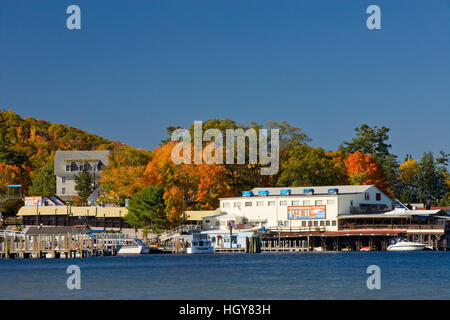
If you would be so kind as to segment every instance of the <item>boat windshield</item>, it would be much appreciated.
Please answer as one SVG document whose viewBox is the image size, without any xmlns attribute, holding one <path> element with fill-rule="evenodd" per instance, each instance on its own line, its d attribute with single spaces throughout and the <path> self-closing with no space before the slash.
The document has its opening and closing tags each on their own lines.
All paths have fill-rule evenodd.
<svg viewBox="0 0 450 320">
<path fill-rule="evenodd" d="M 140 246 L 145 246 L 145 244 L 142 240 L 138 239 L 134 239 L 135 242 Z"/>
</svg>

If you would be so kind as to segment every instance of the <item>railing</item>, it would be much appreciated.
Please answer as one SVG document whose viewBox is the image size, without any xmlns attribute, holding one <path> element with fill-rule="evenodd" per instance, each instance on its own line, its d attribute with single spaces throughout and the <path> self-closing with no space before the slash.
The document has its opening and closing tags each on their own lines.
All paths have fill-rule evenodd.
<svg viewBox="0 0 450 320">
<path fill-rule="evenodd" d="M 379 224 L 344 224 L 339 226 L 339 230 L 344 230 L 367 229 L 401 229 L 424 230 L 444 230 L 445 227 L 444 224 L 432 224 L 428 225 L 412 224 L 385 224 L 387 225 Z"/>
<path fill-rule="evenodd" d="M 270 227 L 266 229 L 267 231 L 272 232 L 323 232 L 327 229 L 326 228 L 325 226 L 303 226 L 287 227 L 283 227 L 279 226 L 277 227 Z"/>
<path fill-rule="evenodd" d="M 5 238 L 10 237 L 15 239 L 20 237 L 24 237 L 26 235 L 21 231 L 17 231 L 5 230 L 1 232 L 0 233 L 0 237 Z"/>
<path fill-rule="evenodd" d="M 8 217 L 4 219 L 4 223 L 7 225 L 20 225 L 22 223 L 22 219 L 19 217 Z"/>
<path fill-rule="evenodd" d="M 198 225 L 183 225 L 181 226 L 180 226 L 171 230 L 169 230 L 161 234 L 160 237 L 159 237 L 161 241 L 164 241 L 174 236 L 183 232 L 187 232 L 200 230 L 200 226 Z"/>
</svg>

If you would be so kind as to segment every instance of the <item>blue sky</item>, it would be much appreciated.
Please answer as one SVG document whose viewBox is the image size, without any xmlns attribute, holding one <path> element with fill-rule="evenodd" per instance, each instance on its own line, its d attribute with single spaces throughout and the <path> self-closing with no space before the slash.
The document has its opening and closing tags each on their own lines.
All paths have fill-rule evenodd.
<svg viewBox="0 0 450 320">
<path fill-rule="evenodd" d="M 301 127 L 312 139 L 312 145 L 335 150 L 342 141 L 351 139 L 354 135 L 353 129 L 363 123 L 389 127 L 393 151 L 402 159 L 407 152 L 418 158 L 425 151 L 450 150 L 450 0 L 419 1 L 409 0 L 371 1 L 229 0 L 91 1 L 71 0 L 39 1 L 1 0 L 0 5 L 0 108 L 13 110 L 21 115 L 66 124 L 137 147 L 152 148 L 165 136 L 165 127 L 175 125 L 189 127 L 194 121 L 215 118 L 229 118 L 241 123 L 286 120 L 292 125 Z M 82 30 L 66 29 L 66 7 L 75 3 L 81 7 Z M 367 30 L 365 9 L 373 3 L 381 7 L 381 30 Z"/>
</svg>

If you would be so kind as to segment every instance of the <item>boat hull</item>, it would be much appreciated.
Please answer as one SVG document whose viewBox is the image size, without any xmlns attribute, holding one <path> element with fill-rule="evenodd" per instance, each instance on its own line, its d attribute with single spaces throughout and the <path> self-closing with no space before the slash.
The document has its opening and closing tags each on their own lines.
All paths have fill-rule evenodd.
<svg viewBox="0 0 450 320">
<path fill-rule="evenodd" d="M 186 253 L 189 254 L 198 254 L 213 253 L 214 251 L 213 247 L 211 246 L 205 246 L 201 247 L 194 247 L 186 248 Z"/>
<path fill-rule="evenodd" d="M 424 244 L 414 243 L 397 243 L 393 245 L 390 245 L 387 249 L 387 251 L 422 251 L 425 249 L 425 245 Z"/>
<path fill-rule="evenodd" d="M 141 254 L 147 254 L 150 252 L 150 248 L 148 247 L 144 247 L 138 246 L 140 247 L 123 247 L 118 250 L 117 255 L 131 255 L 136 254 L 134 255 Z"/>
</svg>

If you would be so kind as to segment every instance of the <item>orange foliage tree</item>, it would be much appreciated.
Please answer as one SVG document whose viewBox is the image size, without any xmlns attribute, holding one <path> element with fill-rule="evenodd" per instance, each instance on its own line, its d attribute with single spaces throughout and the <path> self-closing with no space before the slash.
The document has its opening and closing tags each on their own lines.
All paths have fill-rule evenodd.
<svg viewBox="0 0 450 320">
<path fill-rule="evenodd" d="M 116 142 L 110 156 L 110 162 L 104 169 L 99 182 L 102 184 L 102 193 L 99 200 L 103 203 L 114 203 L 120 205 L 124 205 L 126 199 L 131 199 L 133 195 L 143 189 L 146 185 L 144 182 L 143 175 L 147 164 L 150 159 L 150 152 L 146 150 L 132 148 Z"/>
<path fill-rule="evenodd" d="M 350 153 L 344 161 L 346 173 L 348 174 L 350 184 L 355 185 L 375 185 L 381 190 L 389 195 L 392 195 L 392 191 L 387 181 L 386 176 L 382 168 L 375 160 L 370 154 L 365 154 L 359 151 L 354 152 L 356 153 Z"/>
<path fill-rule="evenodd" d="M 175 145 L 174 141 L 155 148 L 152 153 L 152 159 L 147 165 L 144 175 L 144 181 L 146 185 L 159 185 L 163 188 L 165 192 L 163 197 L 165 202 L 167 218 L 172 225 L 176 225 L 180 220 L 183 210 L 194 209 L 199 209 L 208 210 L 216 208 L 219 202 L 219 197 L 229 196 L 232 192 L 227 171 L 225 165 L 201 163 L 203 164 L 174 164 L 171 159 L 172 150 Z"/>
<path fill-rule="evenodd" d="M 9 165 L 2 163 L 0 163 L 0 195 L 5 194 L 7 191 L 7 186 L 10 184 L 20 183 L 22 178 L 22 176 L 20 168 L 14 165 Z"/>
</svg>

